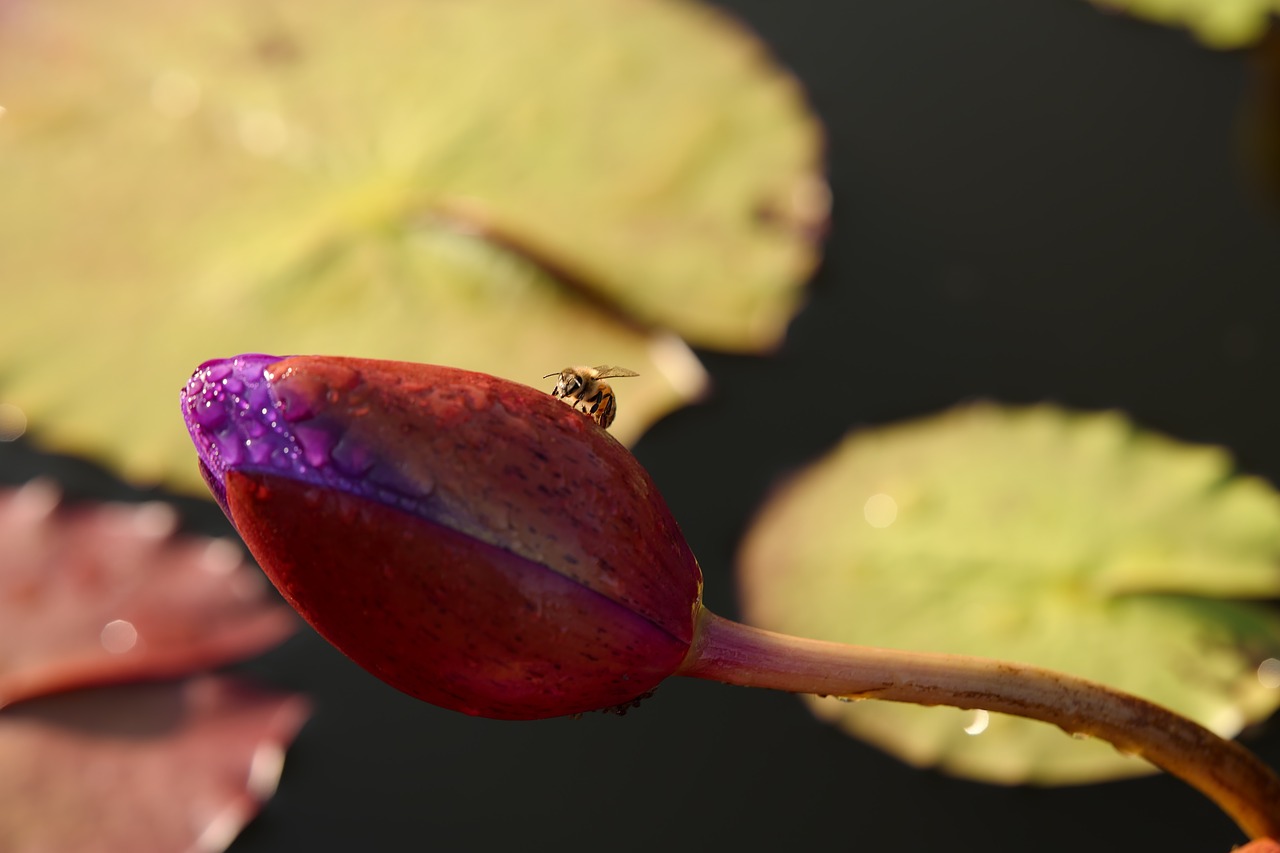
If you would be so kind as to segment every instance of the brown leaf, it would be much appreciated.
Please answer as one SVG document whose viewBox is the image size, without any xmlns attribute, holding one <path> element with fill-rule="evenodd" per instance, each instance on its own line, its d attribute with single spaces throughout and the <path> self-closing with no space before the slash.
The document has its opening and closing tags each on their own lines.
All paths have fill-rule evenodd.
<svg viewBox="0 0 1280 853">
<path fill-rule="evenodd" d="M 237 546 L 223 540 L 172 536 L 177 517 L 169 506 L 157 503 L 136 505 L 111 504 L 59 510 L 57 489 L 37 480 L 21 488 L 0 490 L 0 706 L 57 691 L 134 679 L 172 676 L 254 655 L 283 641 L 299 624 L 287 608 L 269 598 L 260 574 L 244 561 Z"/>
<path fill-rule="evenodd" d="M 1272 839 L 1265 838 L 1256 840 L 1241 847 L 1235 848 L 1234 853 L 1280 853 L 1280 843 Z"/>
<path fill-rule="evenodd" d="M 210 676 L 184 682 L 104 688 L 39 699 L 0 711 L 0 848 L 8 853 L 49 853 L 53 851 L 219 851 L 225 848 L 276 788 L 286 747 L 308 716 L 307 703 L 301 696 L 261 691 L 227 678 Z"/>
</svg>

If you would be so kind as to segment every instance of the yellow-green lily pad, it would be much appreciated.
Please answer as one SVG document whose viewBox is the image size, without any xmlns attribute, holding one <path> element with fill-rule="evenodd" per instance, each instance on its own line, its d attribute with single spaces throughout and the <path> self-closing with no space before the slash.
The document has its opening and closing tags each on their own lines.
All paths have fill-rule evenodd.
<svg viewBox="0 0 1280 853">
<path fill-rule="evenodd" d="M 831 453 L 796 476 L 767 503 L 746 537 L 739 565 L 744 617 L 754 625 L 791 634 L 865 645 L 985 656 L 1040 665 L 1100 681 L 1165 705 L 1229 737 L 1280 706 L 1280 613 L 1256 600 L 1280 596 L 1280 495 L 1261 479 L 1235 474 L 1229 454 L 1218 448 L 1183 444 L 1137 428 L 1117 413 L 1083 414 L 1052 407 L 1008 408 L 981 403 L 911 423 L 853 432 Z M 1147 772 L 1150 766 L 1099 742 L 1074 740 L 1055 727 L 1012 717 L 951 709 L 806 697 L 816 714 L 910 762 L 994 783 L 1079 783 Z"/>
<path fill-rule="evenodd" d="M 1221 49 L 1243 48 L 1255 43 L 1265 35 L 1272 23 L 1272 17 L 1280 14 L 1280 0 L 1093 0 L 1094 4 L 1105 11 L 1122 12 L 1160 24 L 1188 29 L 1206 46 Z"/>
<path fill-rule="evenodd" d="M 826 218 L 825 185 L 819 171 L 820 132 L 792 77 L 773 64 L 757 40 L 708 7 L 675 0 L 381 0 L 121 2 L 20 0 L 5 5 L 0 50 L 0 279 L 7 283 L 0 318 L 0 401 L 26 411 L 34 438 L 60 450 L 103 457 L 132 478 L 199 486 L 176 408 L 177 389 L 200 361 L 244 351 L 335 353 L 449 363 L 536 384 L 568 364 L 618 364 L 642 374 L 619 383 L 616 434 L 625 441 L 702 390 L 706 377 L 683 340 L 732 349 L 760 349 L 777 342 L 800 301 L 800 287 L 816 260 L 815 232 Z"/>
<path fill-rule="evenodd" d="M 6 371 L 0 372 L 0 393 L 35 415 L 36 438 L 48 444 L 99 456 L 138 482 L 168 481 L 169 485 L 205 493 L 180 418 L 174 430 L 178 390 L 192 370 L 206 358 L 243 352 L 302 353 L 348 353 L 451 364 L 508 377 L 550 391 L 557 380 L 543 375 L 597 357 L 633 367 L 641 376 L 617 382 L 618 416 L 610 431 L 623 442 L 633 442 L 654 419 L 704 392 L 707 377 L 698 359 L 678 337 L 644 332 L 559 288 L 534 266 L 469 236 L 426 229 L 363 239 L 338 248 L 311 268 L 287 274 L 251 293 L 199 300 L 192 294 L 171 293 L 163 302 L 142 290 L 115 294 L 129 303 L 139 333 L 94 329 L 89 315 L 48 316 L 47 324 L 67 337 L 58 345 L 5 352 Z"/>
</svg>

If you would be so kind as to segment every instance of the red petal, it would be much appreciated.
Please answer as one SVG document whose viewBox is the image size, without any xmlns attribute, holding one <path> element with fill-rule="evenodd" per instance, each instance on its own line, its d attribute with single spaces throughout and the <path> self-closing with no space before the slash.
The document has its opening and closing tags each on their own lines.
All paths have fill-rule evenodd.
<svg viewBox="0 0 1280 853">
<path fill-rule="evenodd" d="M 252 690 L 226 678 L 208 677 L 181 683 L 107 688 L 44 698 L 0 711 L 0 848 L 8 853 L 48 853 L 52 851 L 223 851 L 275 789 L 285 749 L 309 714 L 301 697 Z"/>
<path fill-rule="evenodd" d="M 428 518 L 533 561 L 609 598 L 689 644 L 701 590 L 701 571 L 653 481 L 629 451 L 589 419 L 542 391 L 495 377 L 443 366 L 363 359 L 309 356 L 285 358 L 266 369 L 273 389 L 295 429 L 319 430 L 333 440 L 331 455 L 358 450 L 379 460 L 365 478 L 395 482 L 401 494 L 417 494 Z"/>
<path fill-rule="evenodd" d="M 524 719 L 561 715 L 625 704 L 645 693 L 678 667 L 690 645 L 638 614 L 575 581 L 510 552 L 378 502 L 271 474 L 230 472 L 226 480 L 228 504 L 238 529 L 280 590 L 317 631 L 362 666 L 399 689 L 437 705 L 483 716 Z"/>
<path fill-rule="evenodd" d="M 278 644 L 297 627 L 286 607 L 267 599 L 260 574 L 243 560 L 239 548 L 223 540 L 171 536 L 175 514 L 164 504 L 108 505 L 59 511 L 54 487 L 37 482 L 16 490 L 0 490 L 0 705 L 74 687 L 145 677 L 170 676 L 250 656 Z"/>
</svg>

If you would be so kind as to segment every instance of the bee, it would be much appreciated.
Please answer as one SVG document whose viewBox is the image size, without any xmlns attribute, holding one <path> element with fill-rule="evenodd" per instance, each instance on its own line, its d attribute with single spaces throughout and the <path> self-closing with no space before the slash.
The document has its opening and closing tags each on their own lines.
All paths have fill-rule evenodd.
<svg viewBox="0 0 1280 853">
<path fill-rule="evenodd" d="M 587 414 L 600 426 L 607 429 L 614 420 L 616 413 L 615 395 L 610 385 L 603 380 L 610 378 L 639 376 L 637 372 L 624 368 L 606 365 L 600 365 L 595 367 L 579 366 L 569 366 L 558 373 L 549 373 L 542 378 L 548 378 L 558 375 L 558 381 L 551 394 L 580 412 Z"/>
</svg>

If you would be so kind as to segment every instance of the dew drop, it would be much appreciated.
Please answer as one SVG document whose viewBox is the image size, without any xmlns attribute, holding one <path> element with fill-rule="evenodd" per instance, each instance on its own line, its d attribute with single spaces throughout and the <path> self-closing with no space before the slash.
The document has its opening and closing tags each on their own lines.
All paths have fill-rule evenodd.
<svg viewBox="0 0 1280 853">
<path fill-rule="evenodd" d="M 28 421 L 24 412 L 17 405 L 6 403 L 0 403 L 0 442 L 14 441 L 25 433 Z"/>
<path fill-rule="evenodd" d="M 234 369 L 232 364 L 223 360 L 211 365 L 201 372 L 207 381 L 216 382 L 232 375 Z"/>
<path fill-rule="evenodd" d="M 248 451 L 250 460 L 255 464 L 261 464 L 265 462 L 270 455 L 272 448 L 269 442 L 260 440 L 244 439 L 244 446 Z"/>
<path fill-rule="evenodd" d="M 106 624 L 100 633 L 100 642 L 104 649 L 111 654 L 122 654 L 131 650 L 137 644 L 138 634 L 133 624 L 126 620 L 117 619 Z"/>
<path fill-rule="evenodd" d="M 226 422 L 226 410 L 224 406 L 211 399 L 206 399 L 203 405 L 196 405 L 193 412 L 194 418 L 201 427 L 213 430 L 219 430 Z"/>
<path fill-rule="evenodd" d="M 986 731 L 990 723 L 990 715 L 988 711 L 981 709 L 976 709 L 973 712 L 971 721 L 963 727 L 964 732 L 972 736 L 976 736 Z"/>
<path fill-rule="evenodd" d="M 360 477 L 367 473 L 373 466 L 376 460 L 374 454 L 357 441 L 348 436 L 344 436 L 333 447 L 330 454 L 333 461 L 339 471 L 350 477 Z"/>
<path fill-rule="evenodd" d="M 293 432 L 301 447 L 307 463 L 314 467 L 320 467 L 326 464 L 337 442 L 331 430 L 309 425 L 299 425 L 294 428 Z"/>
<path fill-rule="evenodd" d="M 1271 689 L 1280 688 L 1280 659 L 1272 657 L 1265 660 L 1260 663 L 1257 669 L 1257 678 L 1259 682 L 1263 687 Z"/>
<path fill-rule="evenodd" d="M 218 453 L 224 466 L 228 468 L 238 465 L 244 458 L 244 447 L 240 442 L 233 440 L 218 442 L 217 448 Z"/>
<path fill-rule="evenodd" d="M 868 524 L 876 528 L 886 528 L 893 524 L 898 514 L 898 506 L 896 501 L 887 494 L 880 493 L 871 496 L 864 505 L 864 517 Z"/>
</svg>

